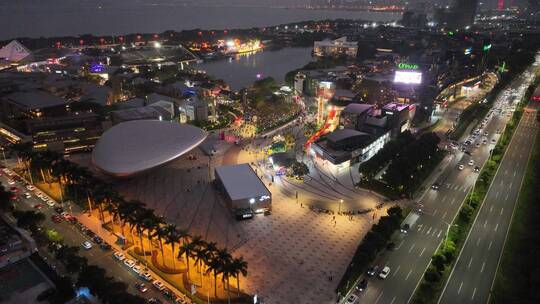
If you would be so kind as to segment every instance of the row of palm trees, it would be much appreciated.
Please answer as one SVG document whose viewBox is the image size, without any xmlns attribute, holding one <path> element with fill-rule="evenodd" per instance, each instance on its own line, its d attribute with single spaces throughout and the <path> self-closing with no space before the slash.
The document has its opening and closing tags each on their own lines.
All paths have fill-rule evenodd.
<svg viewBox="0 0 540 304">
<path fill-rule="evenodd" d="M 184 261 L 187 271 L 187 281 L 192 281 L 190 277 L 190 264 L 194 265 L 200 276 L 199 280 L 202 286 L 204 276 L 213 276 L 214 282 L 214 295 L 217 299 L 217 288 L 218 276 L 226 286 L 228 302 L 230 303 L 230 277 L 236 279 L 237 287 L 237 296 L 240 297 L 240 275 L 247 276 L 247 262 L 241 257 L 234 259 L 226 249 L 218 249 L 216 242 L 207 242 L 199 236 L 192 236 L 185 230 L 180 228 L 173 224 L 168 224 L 163 217 L 157 216 L 152 209 L 146 208 L 145 204 L 137 200 L 124 200 L 111 185 L 96 177 L 86 168 L 67 160 L 60 154 L 50 151 L 34 152 L 29 144 L 18 144 L 13 146 L 13 150 L 17 152 L 19 162 L 25 170 L 30 181 L 37 177 L 44 183 L 59 183 L 61 199 L 68 197 L 72 198 L 76 203 L 84 202 L 83 206 L 91 213 L 96 210 L 101 223 L 110 223 L 113 232 L 131 236 L 131 242 L 135 244 L 135 235 L 138 239 L 142 254 L 146 260 L 147 252 L 144 247 L 143 237 L 147 239 L 150 247 L 156 240 L 163 265 L 166 267 L 166 250 L 172 258 L 172 269 L 176 268 L 176 259 Z M 151 253 L 153 248 L 148 248 Z"/>
</svg>

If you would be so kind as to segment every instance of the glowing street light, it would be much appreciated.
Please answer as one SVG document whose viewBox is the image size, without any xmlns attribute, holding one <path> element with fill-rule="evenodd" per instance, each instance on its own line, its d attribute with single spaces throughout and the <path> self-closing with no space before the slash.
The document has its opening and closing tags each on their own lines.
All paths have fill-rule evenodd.
<svg viewBox="0 0 540 304">
<path fill-rule="evenodd" d="M 156 41 L 155 43 L 154 41 L 154 47 L 157 49 L 161 48 L 161 43 Z"/>
</svg>

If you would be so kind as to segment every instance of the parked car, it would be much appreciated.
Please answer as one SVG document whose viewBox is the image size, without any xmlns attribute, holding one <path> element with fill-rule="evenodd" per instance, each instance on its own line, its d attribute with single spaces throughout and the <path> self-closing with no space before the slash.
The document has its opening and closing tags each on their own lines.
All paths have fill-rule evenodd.
<svg viewBox="0 0 540 304">
<path fill-rule="evenodd" d="M 126 259 L 123 262 L 127 267 L 131 268 L 135 265 L 135 261 L 134 261 L 130 259 Z"/>
<path fill-rule="evenodd" d="M 86 250 L 90 250 L 92 247 L 92 243 L 89 241 L 85 241 L 82 243 L 82 247 L 86 249 Z"/>
<path fill-rule="evenodd" d="M 363 292 L 366 288 L 367 290 L 368 283 L 367 279 L 363 279 L 356 287 L 356 290 L 360 291 L 358 292 Z"/>
<path fill-rule="evenodd" d="M 386 279 L 388 275 L 390 272 L 390 267 L 386 266 L 381 270 L 381 272 L 379 274 L 379 278 L 384 279 Z"/>
<path fill-rule="evenodd" d="M 479 166 L 475 166 L 474 168 L 474 172 L 479 172 L 480 171 L 480 167 Z"/>
<path fill-rule="evenodd" d="M 28 192 L 26 192 L 22 195 L 24 195 L 25 199 L 30 199 L 32 197 L 30 193 Z"/>
<path fill-rule="evenodd" d="M 367 275 L 370 276 L 374 276 L 377 272 L 379 268 L 379 266 L 377 265 L 370 267 L 367 272 Z"/>
<path fill-rule="evenodd" d="M 99 245 L 102 250 L 107 251 L 112 249 L 111 245 L 107 243 L 103 243 Z"/>
<path fill-rule="evenodd" d="M 409 224 L 405 224 L 401 227 L 400 231 L 403 233 L 408 233 L 409 229 L 410 229 L 410 225 Z"/>
<path fill-rule="evenodd" d="M 164 290 L 165 288 L 164 284 L 160 281 L 156 280 L 154 280 L 152 284 L 152 285 L 160 291 Z"/>
<path fill-rule="evenodd" d="M 139 272 L 139 277 L 147 281 L 151 281 L 152 279 L 152 277 L 150 273 L 146 272 L 141 272 L 140 274 Z"/>
<path fill-rule="evenodd" d="M 121 252 L 116 251 L 116 253 L 115 251 L 113 255 L 117 260 L 121 261 L 125 260 L 125 255 Z"/>
<path fill-rule="evenodd" d="M 137 265 L 135 265 L 132 267 L 131 268 L 135 273 L 140 274 L 142 271 L 142 267 Z"/>
<path fill-rule="evenodd" d="M 346 303 L 348 304 L 352 304 L 356 302 L 358 298 L 356 295 L 352 294 L 347 298 L 347 299 Z"/>
<path fill-rule="evenodd" d="M 458 167 L 458 171 L 459 169 L 460 171 L 464 169 L 464 165 L 460 164 Z"/>
<path fill-rule="evenodd" d="M 55 206 L 55 202 L 52 200 L 47 200 L 45 201 L 48 206 L 53 207 Z"/>
<path fill-rule="evenodd" d="M 440 186 L 438 183 L 433 183 L 435 184 L 432 184 L 431 188 L 434 190 L 438 190 Z"/>
<path fill-rule="evenodd" d="M 474 164 L 474 160 L 472 159 L 470 160 L 469 160 L 468 164 L 469 166 L 473 166 Z"/>
<path fill-rule="evenodd" d="M 36 189 L 35 186 L 28 184 L 27 186 L 26 184 L 26 189 L 30 191 L 32 191 Z"/>
<path fill-rule="evenodd" d="M 136 283 L 135 286 L 136 289 L 142 293 L 144 293 L 148 291 L 148 289 L 144 283 Z"/>
<path fill-rule="evenodd" d="M 94 243 L 95 242 L 96 244 L 100 244 L 103 243 L 103 239 L 102 238 L 98 236 L 94 236 L 92 239 Z"/>
</svg>

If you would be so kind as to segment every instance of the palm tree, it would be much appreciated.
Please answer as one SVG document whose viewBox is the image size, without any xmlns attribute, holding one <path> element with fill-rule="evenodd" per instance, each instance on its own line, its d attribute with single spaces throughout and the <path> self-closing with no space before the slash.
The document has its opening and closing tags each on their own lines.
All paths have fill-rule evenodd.
<svg viewBox="0 0 540 304">
<path fill-rule="evenodd" d="M 185 242 L 181 245 L 179 249 L 178 258 L 181 258 L 182 255 L 184 255 L 186 260 L 187 271 L 188 275 L 188 280 L 190 280 L 190 275 L 189 258 L 194 256 L 194 253 L 197 248 L 201 245 L 202 240 L 200 236 L 194 236 L 190 242 Z"/>
<path fill-rule="evenodd" d="M 203 240 L 201 240 L 200 244 L 195 248 L 194 253 L 195 263 L 197 266 L 200 276 L 201 285 L 202 287 L 203 277 L 203 273 L 201 267 L 202 267 L 201 263 L 208 263 L 208 257 L 207 253 L 206 248 L 207 243 Z"/>
<path fill-rule="evenodd" d="M 248 263 L 244 260 L 242 256 L 241 257 L 232 259 L 231 268 L 232 276 L 236 278 L 237 282 L 237 296 L 240 297 L 240 274 L 246 277 L 248 273 L 247 270 Z"/>
<path fill-rule="evenodd" d="M 160 249 L 162 257 L 162 261 L 165 266 L 164 250 L 163 243 L 163 239 L 166 239 L 169 233 L 168 229 L 170 225 L 164 225 L 164 223 L 159 223 L 161 224 L 157 225 L 155 230 L 152 236 L 157 237 L 160 245 Z"/>
<path fill-rule="evenodd" d="M 221 264 L 221 267 L 222 281 L 225 289 L 225 282 L 227 285 L 227 293 L 228 303 L 230 304 L 230 289 L 229 278 L 234 275 L 232 264 L 232 258 L 230 254 L 223 249 L 226 253 L 219 254 L 221 253 L 218 252 L 218 256 L 222 255 L 221 256 L 222 259 L 220 260 Z"/>
<path fill-rule="evenodd" d="M 212 272 L 214 277 L 214 286 L 215 296 L 217 299 L 217 277 L 220 272 L 221 274 L 222 265 L 217 257 L 218 256 L 214 256 L 209 262 L 207 265 L 208 266 L 206 272 L 208 275 L 211 271 Z"/>
<path fill-rule="evenodd" d="M 122 233 L 125 237 L 124 228 L 126 223 L 127 223 L 131 226 L 130 232 L 132 231 L 135 224 L 136 218 L 136 213 L 137 213 L 142 209 L 144 209 L 145 204 L 139 201 L 133 200 L 132 200 L 121 206 L 120 212 L 121 226 Z M 132 238 L 132 243 L 134 243 L 133 236 L 132 232 L 131 234 Z"/>
<path fill-rule="evenodd" d="M 132 225 L 131 230 L 135 228 L 138 234 L 140 243 L 144 258 L 146 258 L 146 253 L 144 249 L 144 245 L 142 239 L 143 230 L 145 229 L 145 221 L 150 217 L 154 216 L 153 212 L 151 209 L 147 209 L 143 207 L 144 208 L 138 209 L 134 212 L 132 217 L 130 219 L 130 224 Z"/>
<path fill-rule="evenodd" d="M 171 246 L 172 257 L 173 263 L 173 269 L 175 269 L 175 244 L 179 243 L 179 241 L 184 237 L 179 233 L 179 229 L 174 224 L 171 224 L 167 225 L 167 234 L 165 237 L 165 244 L 170 244 Z"/>
<path fill-rule="evenodd" d="M 153 210 L 149 210 L 151 211 L 146 218 L 142 221 L 143 233 L 146 230 L 150 248 L 151 253 L 152 252 L 152 248 L 153 232 L 158 226 L 164 224 L 164 220 L 160 217 L 158 217 L 154 214 Z"/>
</svg>

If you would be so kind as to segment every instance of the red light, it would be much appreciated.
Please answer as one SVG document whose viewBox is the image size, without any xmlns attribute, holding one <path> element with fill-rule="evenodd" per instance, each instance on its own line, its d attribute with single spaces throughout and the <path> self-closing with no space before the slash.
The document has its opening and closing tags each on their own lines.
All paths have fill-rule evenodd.
<svg viewBox="0 0 540 304">
<path fill-rule="evenodd" d="M 160 36 L 158 34 L 154 34 L 154 38 L 158 38 Z"/>
<path fill-rule="evenodd" d="M 137 35 L 137 40 L 140 40 L 142 38 L 141 35 Z"/>
<path fill-rule="evenodd" d="M 198 33 L 199 36 L 202 36 L 202 32 L 200 30 Z"/>
<path fill-rule="evenodd" d="M 82 40 L 79 40 L 79 44 L 82 45 L 84 44 L 84 40 L 80 39 Z"/>
<path fill-rule="evenodd" d="M 124 37 L 122 36 L 120 36 L 119 39 L 122 43 L 124 41 Z"/>
</svg>

